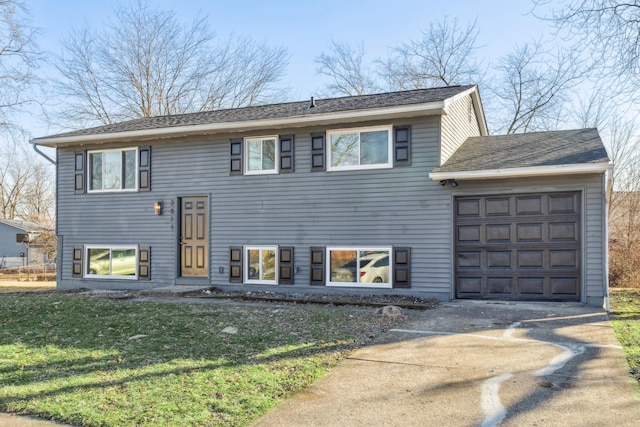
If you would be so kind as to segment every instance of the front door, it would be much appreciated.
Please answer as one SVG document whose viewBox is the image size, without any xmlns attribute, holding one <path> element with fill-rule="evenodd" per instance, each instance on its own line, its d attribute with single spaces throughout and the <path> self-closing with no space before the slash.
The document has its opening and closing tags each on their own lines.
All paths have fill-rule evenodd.
<svg viewBox="0 0 640 427">
<path fill-rule="evenodd" d="M 180 275 L 184 277 L 208 277 L 208 248 L 209 244 L 208 237 L 208 197 L 182 197 L 181 202 L 180 252 Z"/>
</svg>

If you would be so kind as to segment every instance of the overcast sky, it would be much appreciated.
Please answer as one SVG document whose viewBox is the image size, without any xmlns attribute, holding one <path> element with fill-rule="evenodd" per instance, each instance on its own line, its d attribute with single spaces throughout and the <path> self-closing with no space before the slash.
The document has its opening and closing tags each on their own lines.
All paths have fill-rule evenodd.
<svg viewBox="0 0 640 427">
<path fill-rule="evenodd" d="M 315 58 L 328 47 L 331 40 L 354 43 L 364 41 L 369 58 L 385 57 L 389 47 L 420 38 L 420 29 L 427 28 L 431 21 L 441 21 L 444 16 L 458 19 L 462 27 L 476 19 L 479 32 L 480 57 L 488 62 L 507 52 L 514 44 L 539 39 L 548 28 L 531 14 L 532 0 L 370 0 L 298 0 L 294 1 L 274 0 L 148 0 L 160 8 L 176 10 L 187 23 L 199 14 L 207 16 L 211 26 L 218 36 L 224 38 L 233 33 L 287 48 L 291 56 L 286 82 L 291 88 L 291 100 L 300 100 L 316 94 L 324 81 L 316 73 Z M 39 41 L 42 48 L 60 53 L 60 41 L 71 28 L 84 25 L 98 26 L 112 15 L 113 6 L 122 2 L 115 0 L 30 0 L 34 23 L 42 32 Z"/>
</svg>

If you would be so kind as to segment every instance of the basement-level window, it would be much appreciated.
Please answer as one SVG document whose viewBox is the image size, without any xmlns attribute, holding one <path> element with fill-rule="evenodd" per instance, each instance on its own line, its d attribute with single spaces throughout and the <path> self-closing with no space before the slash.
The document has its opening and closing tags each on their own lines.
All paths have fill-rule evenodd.
<svg viewBox="0 0 640 427">
<path fill-rule="evenodd" d="M 120 149 L 95 151 L 88 151 L 88 186 L 89 192 L 110 191 L 136 190 L 137 186 L 137 158 L 138 152 L 137 148 Z"/>
<path fill-rule="evenodd" d="M 278 284 L 277 270 L 278 266 L 278 250 L 277 246 L 245 246 L 245 283 L 268 284 Z"/>
<path fill-rule="evenodd" d="M 128 279 L 137 279 L 137 246 L 109 246 L 95 245 L 95 246 L 85 246 L 85 258 L 86 262 L 85 273 L 85 277 L 117 278 Z"/>
<path fill-rule="evenodd" d="M 391 248 L 327 248 L 328 270 L 329 286 L 349 286 L 391 288 L 392 284 L 391 272 L 390 268 L 391 262 Z"/>
<path fill-rule="evenodd" d="M 337 170 L 368 169 L 392 167 L 393 156 L 391 140 L 391 132 L 392 128 L 388 126 L 383 127 L 376 127 L 357 129 L 336 130 L 328 132 L 328 170 Z"/>
</svg>

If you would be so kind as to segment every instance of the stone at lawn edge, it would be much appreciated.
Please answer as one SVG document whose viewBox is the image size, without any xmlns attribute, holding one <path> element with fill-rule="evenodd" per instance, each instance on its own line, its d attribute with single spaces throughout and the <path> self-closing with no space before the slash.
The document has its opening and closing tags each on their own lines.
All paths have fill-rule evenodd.
<svg viewBox="0 0 640 427">
<path fill-rule="evenodd" d="M 400 307 L 389 305 L 390 306 L 385 306 L 377 309 L 375 314 L 378 314 L 384 317 L 392 318 L 396 318 L 401 317 L 404 315 L 403 311 Z"/>
</svg>

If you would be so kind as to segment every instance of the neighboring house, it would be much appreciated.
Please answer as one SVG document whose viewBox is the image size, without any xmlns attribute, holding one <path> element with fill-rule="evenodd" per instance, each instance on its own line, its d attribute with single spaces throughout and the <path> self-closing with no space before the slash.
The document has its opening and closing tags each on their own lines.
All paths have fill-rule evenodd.
<svg viewBox="0 0 640 427">
<path fill-rule="evenodd" d="M 38 234 L 50 228 L 42 224 L 17 220 L 0 219 L 0 268 L 7 268 L 43 264 L 49 262 L 46 252 L 41 245 L 28 243 L 29 241 L 33 241 Z M 24 241 L 26 235 L 27 245 Z"/>
<path fill-rule="evenodd" d="M 269 105 L 136 120 L 35 139 L 31 143 L 57 148 L 57 179 L 58 288 L 147 288 L 179 284 L 211 285 L 228 290 L 416 295 L 448 300 L 457 298 L 578 301 L 600 306 L 607 295 L 605 180 L 610 161 L 595 129 L 489 137 L 477 86 L 449 87 Z"/>
</svg>

